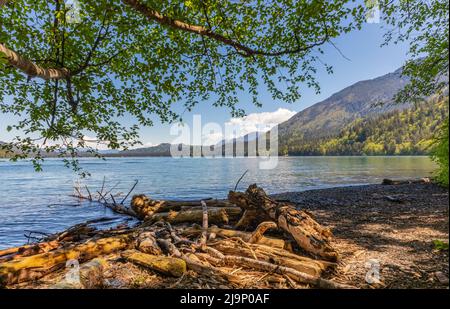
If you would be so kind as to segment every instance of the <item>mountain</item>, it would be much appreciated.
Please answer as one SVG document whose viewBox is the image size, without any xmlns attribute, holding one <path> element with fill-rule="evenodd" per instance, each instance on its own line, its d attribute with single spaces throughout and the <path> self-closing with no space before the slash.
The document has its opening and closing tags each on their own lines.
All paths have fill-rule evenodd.
<svg viewBox="0 0 450 309">
<path fill-rule="evenodd" d="M 328 98 L 303 110 L 278 126 L 279 154 L 284 155 L 322 155 L 421 154 L 426 153 L 433 133 L 448 114 L 448 91 L 445 97 L 437 98 L 416 107 L 408 104 L 398 105 L 393 102 L 393 96 L 409 82 L 408 78 L 401 75 L 402 70 L 398 69 L 394 72 L 373 79 L 358 82 L 334 94 Z M 157 146 L 141 148 L 117 152 L 104 152 L 104 156 L 170 156 L 171 143 L 164 143 Z M 212 147 L 216 156 L 224 153 L 225 146 L 231 146 L 237 142 L 245 141 L 243 153 L 247 154 L 247 149 L 254 149 L 262 133 L 254 133 L 232 140 L 222 141 Z M 199 146 L 189 146 L 192 154 L 194 148 L 198 154 Z"/>
<path fill-rule="evenodd" d="M 334 94 L 328 98 L 303 110 L 278 126 L 279 155 L 341 155 L 384 154 L 422 154 L 428 151 L 425 146 L 429 144 L 432 134 L 448 113 L 448 99 L 442 98 L 416 106 L 408 104 L 399 105 L 394 103 L 393 98 L 410 80 L 406 77 L 401 75 L 401 68 L 393 72 L 373 79 L 358 82 Z M 229 141 L 222 141 L 214 146 L 216 156 L 224 153 L 225 145 L 230 146 L 236 142 L 245 141 L 245 156 L 248 149 L 254 149 L 262 133 L 254 133 Z M 170 156 L 170 144 L 162 144 L 157 146 L 121 152 L 117 155 L 130 156 Z"/>
<path fill-rule="evenodd" d="M 324 137 L 301 139 L 303 140 L 287 139 L 282 140 L 279 152 L 283 155 L 416 155 L 429 153 L 434 134 L 448 115 L 448 97 L 434 98 L 423 103 L 399 110 L 395 110 L 367 117 L 358 118 L 334 133 Z"/>
<path fill-rule="evenodd" d="M 148 147 L 133 149 L 122 151 L 116 154 L 113 155 L 115 156 L 166 156 L 170 156 L 170 150 L 171 144 L 169 143 L 163 143 L 156 146 Z"/>
<path fill-rule="evenodd" d="M 409 81 L 408 77 L 401 76 L 402 68 L 395 71 L 377 78 L 358 82 L 334 94 L 323 101 L 313 105 L 306 109 L 298 113 L 288 120 L 278 126 L 279 137 L 280 141 L 293 140 L 300 140 L 323 137 L 335 133 L 356 119 L 384 113 L 396 109 L 400 109 L 406 107 L 393 104 L 393 96 L 406 85 Z"/>
</svg>

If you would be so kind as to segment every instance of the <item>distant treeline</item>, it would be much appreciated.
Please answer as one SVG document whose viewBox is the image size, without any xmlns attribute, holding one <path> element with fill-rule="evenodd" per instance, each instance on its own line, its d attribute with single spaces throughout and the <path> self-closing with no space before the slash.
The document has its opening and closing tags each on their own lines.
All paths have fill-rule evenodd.
<svg viewBox="0 0 450 309">
<path fill-rule="evenodd" d="M 307 137 L 291 135 L 280 137 L 279 144 L 279 155 L 301 156 L 352 155 L 420 155 L 429 154 L 433 137 L 438 128 L 449 114 L 448 97 L 438 100 L 415 105 L 407 109 L 392 111 L 374 117 L 357 119 L 334 134 L 332 133 L 324 137 L 321 131 L 316 135 L 309 133 Z M 165 143 L 157 146 L 113 153 L 103 154 L 108 157 L 155 156 L 170 156 L 170 144 Z M 247 148 L 256 149 L 255 141 L 245 142 L 244 156 L 247 156 Z M 215 147 L 217 156 L 225 154 L 225 145 Z M 0 148 L 0 157 L 8 156 L 5 150 Z M 93 155 L 82 151 L 79 155 L 84 157 Z M 188 146 L 192 155 L 195 146 Z M 52 158 L 58 154 L 54 153 L 45 155 Z M 198 149 L 194 152 L 198 153 L 202 150 Z"/>
<path fill-rule="evenodd" d="M 415 155 L 428 154 L 434 133 L 448 115 L 448 97 L 444 100 L 419 104 L 407 109 L 389 112 L 372 118 L 357 119 L 335 134 L 324 137 L 316 138 L 312 135 L 307 138 L 300 138 L 290 137 L 280 141 L 279 151 L 281 155 L 387 155 Z"/>
</svg>

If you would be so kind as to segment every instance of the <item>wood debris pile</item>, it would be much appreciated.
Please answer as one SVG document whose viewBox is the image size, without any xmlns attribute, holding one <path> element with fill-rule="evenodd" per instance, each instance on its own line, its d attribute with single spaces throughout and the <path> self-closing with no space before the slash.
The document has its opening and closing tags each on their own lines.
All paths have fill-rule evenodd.
<svg viewBox="0 0 450 309">
<path fill-rule="evenodd" d="M 48 236 L 34 244 L 0 251 L 0 286 L 8 287 L 23 282 L 33 281 L 65 267 L 68 261 L 75 260 L 80 263 L 81 288 L 97 287 L 95 282 L 102 279 L 103 256 L 114 253 L 119 255 L 121 259 L 164 276 L 182 278 L 188 271 L 220 281 L 238 284 L 243 281 L 242 272 L 232 271 L 237 269 L 262 273 L 260 279 L 266 282 L 281 280 L 292 282 L 293 287 L 348 288 L 349 286 L 325 279 L 323 274 L 334 267 L 338 259 L 337 253 L 330 244 L 332 236 L 330 230 L 320 225 L 305 211 L 296 209 L 291 203 L 273 200 L 259 187 L 252 185 L 244 192 L 230 191 L 227 200 L 171 201 L 153 200 L 144 195 L 134 195 L 129 208 L 122 203 L 117 203 L 111 194 L 113 202 L 108 202 L 102 188 L 97 198 L 104 205 L 116 212 L 137 218 L 140 222 L 132 227 L 120 226 L 107 230 L 99 230 L 91 225 L 106 218 L 87 222 L 70 228 L 63 232 Z M 93 196 L 83 197 L 80 192 L 79 197 L 93 200 Z"/>
</svg>

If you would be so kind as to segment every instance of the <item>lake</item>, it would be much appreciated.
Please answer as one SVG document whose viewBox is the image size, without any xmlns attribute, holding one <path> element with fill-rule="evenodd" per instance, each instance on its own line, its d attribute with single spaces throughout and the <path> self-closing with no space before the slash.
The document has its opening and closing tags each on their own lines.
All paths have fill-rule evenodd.
<svg viewBox="0 0 450 309">
<path fill-rule="evenodd" d="M 416 178 L 430 176 L 435 166 L 428 157 L 406 157 L 280 157 L 276 169 L 268 170 L 259 169 L 259 158 L 219 158 L 215 159 L 197 158 L 176 159 L 172 158 L 109 158 L 105 160 L 86 158 L 80 160 L 82 167 L 91 173 L 90 177 L 80 180 L 82 186 L 86 185 L 94 192 L 100 189 L 105 176 L 107 189 L 116 186 L 115 192 L 128 192 L 135 180 L 140 180 L 133 193 L 145 193 L 156 199 L 178 199 L 225 198 L 229 190 L 233 189 L 237 180 L 247 169 L 248 172 L 239 184 L 239 189 L 244 190 L 249 184 L 256 183 L 261 186 L 269 193 L 277 193 L 289 191 L 299 191 L 337 186 L 376 183 L 380 183 L 383 178 Z M 100 217 L 119 217 L 100 205 L 79 200 L 70 196 L 73 192 L 74 185 L 79 180 L 76 174 L 63 166 L 62 160 L 49 159 L 44 162 L 44 172 L 35 173 L 29 161 L 11 162 L 0 158 L 0 249 L 27 243 L 27 238 L 23 235 L 31 231 L 39 231 L 49 233 L 60 231 L 74 224 Z"/>
</svg>

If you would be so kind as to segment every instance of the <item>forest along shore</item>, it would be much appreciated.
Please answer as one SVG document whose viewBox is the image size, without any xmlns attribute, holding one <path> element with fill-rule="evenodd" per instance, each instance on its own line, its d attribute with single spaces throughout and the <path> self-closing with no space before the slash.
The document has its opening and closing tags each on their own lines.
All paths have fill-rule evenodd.
<svg viewBox="0 0 450 309">
<path fill-rule="evenodd" d="M 309 211 L 318 222 L 331 228 L 334 235 L 333 244 L 340 253 L 342 262 L 337 267 L 335 276 L 363 288 L 373 287 L 386 288 L 448 288 L 448 250 L 440 248 L 440 240 L 448 244 L 449 238 L 449 189 L 430 183 L 407 183 L 394 185 L 371 185 L 344 187 L 277 194 L 275 198 L 288 200 Z M 369 285 L 365 280 L 366 275 L 374 263 L 369 260 L 378 261 L 380 266 L 380 284 Z"/>
<path fill-rule="evenodd" d="M 130 209 L 120 204 L 109 204 L 108 207 L 129 215 L 146 215 L 148 219 L 133 227 L 122 226 L 106 231 L 96 231 L 91 225 L 78 225 L 54 236 L 51 240 L 36 247 L 10 251 L 12 255 L 0 258 L 0 277 L 8 288 L 267 288 L 300 288 L 311 287 L 334 288 L 448 288 L 448 189 L 426 181 L 402 182 L 385 181 L 385 184 L 344 187 L 298 192 L 290 192 L 268 196 L 254 184 L 244 192 L 230 191 L 227 200 L 204 200 L 200 209 L 196 202 L 154 201 L 142 195 L 134 196 Z M 65 256 L 81 257 L 81 282 L 77 285 L 67 281 L 68 270 L 64 268 L 65 260 L 55 270 L 47 257 L 52 257 L 51 263 Z M 192 224 L 203 219 L 203 226 Z M 157 222 L 161 218 L 173 224 Z"/>
</svg>

